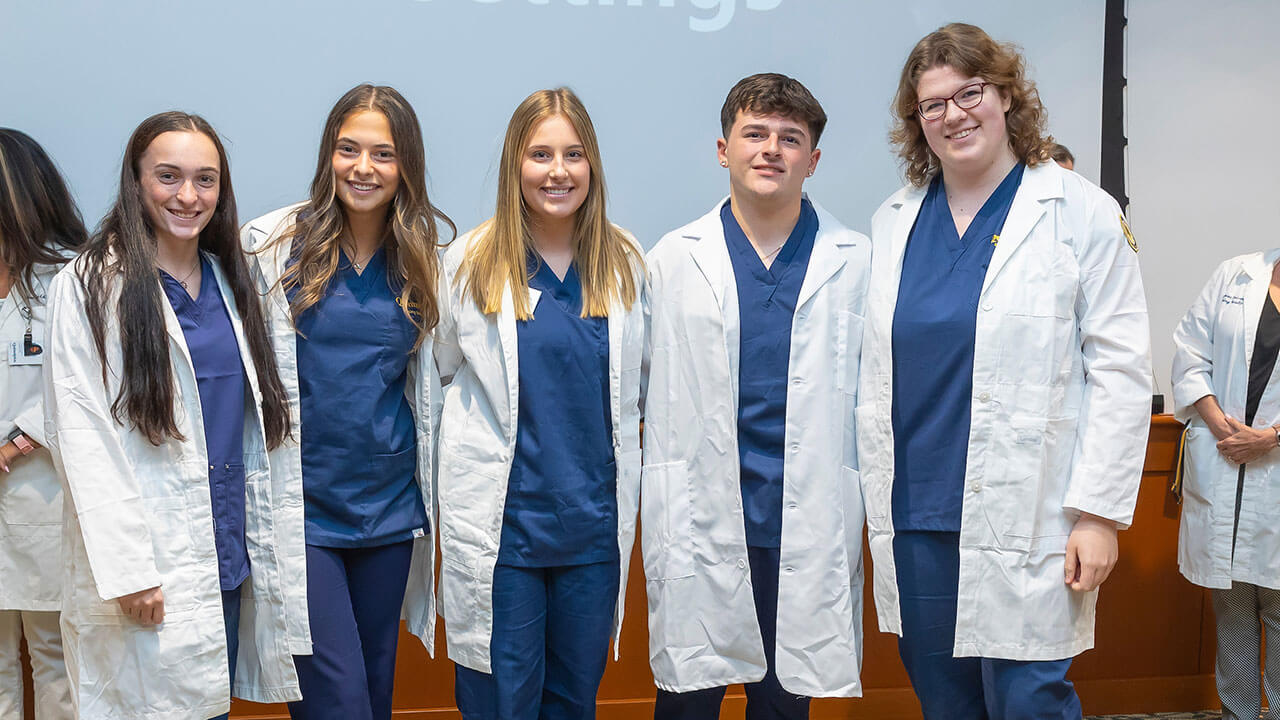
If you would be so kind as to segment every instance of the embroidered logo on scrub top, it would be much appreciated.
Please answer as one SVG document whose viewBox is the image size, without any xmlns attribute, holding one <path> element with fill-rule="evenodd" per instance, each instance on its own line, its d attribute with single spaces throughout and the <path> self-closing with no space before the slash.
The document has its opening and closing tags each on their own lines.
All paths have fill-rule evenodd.
<svg viewBox="0 0 1280 720">
<path fill-rule="evenodd" d="M 1131 249 L 1136 253 L 1138 252 L 1138 244 L 1128 225 L 1123 215 L 1120 215 L 1120 221 L 1124 235 Z"/>
</svg>

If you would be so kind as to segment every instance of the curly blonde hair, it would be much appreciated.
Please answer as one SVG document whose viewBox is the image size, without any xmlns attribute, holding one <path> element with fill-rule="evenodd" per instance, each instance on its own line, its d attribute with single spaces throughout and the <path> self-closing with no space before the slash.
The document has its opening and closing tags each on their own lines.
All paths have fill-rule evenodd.
<svg viewBox="0 0 1280 720">
<path fill-rule="evenodd" d="M 922 75 L 934 67 L 949 66 L 961 74 L 982 78 L 998 87 L 1002 94 L 1010 98 L 1010 107 L 1006 114 L 1006 126 L 1014 156 L 1031 167 L 1047 161 L 1054 139 L 1046 134 L 1047 114 L 1034 83 L 1027 77 L 1025 62 L 1017 45 L 997 43 L 979 27 L 962 23 L 951 23 L 922 38 L 911 51 L 904 65 L 892 106 L 894 121 L 889 140 L 897 147 L 907 180 L 914 186 L 925 186 L 941 168 L 939 160 L 927 143 L 917 111 L 917 87 Z"/>
</svg>

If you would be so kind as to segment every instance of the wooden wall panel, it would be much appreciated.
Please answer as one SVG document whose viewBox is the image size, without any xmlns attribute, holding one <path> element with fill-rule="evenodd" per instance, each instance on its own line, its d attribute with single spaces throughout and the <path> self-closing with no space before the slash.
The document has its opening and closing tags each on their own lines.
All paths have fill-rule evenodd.
<svg viewBox="0 0 1280 720">
<path fill-rule="evenodd" d="M 1121 561 L 1101 592 L 1097 617 L 1097 647 L 1078 658 L 1071 670 L 1087 714 L 1202 709 L 1218 706 L 1213 681 L 1214 638 L 1209 593 L 1193 586 L 1179 575 L 1176 562 L 1178 507 L 1167 492 L 1180 426 L 1168 415 L 1153 417 L 1152 431 L 1133 528 L 1120 534 Z M 812 707 L 813 720 L 864 718 L 880 720 L 915 720 L 921 716 L 897 653 L 895 637 L 878 632 L 869 581 L 865 591 L 864 698 L 856 700 L 817 700 Z M 609 720 L 648 720 L 652 715 L 653 686 L 648 667 L 643 579 L 638 550 L 633 560 L 620 662 L 610 662 L 599 696 L 599 717 Z M 441 720 L 460 717 L 452 705 L 452 667 L 446 659 L 430 660 L 420 642 L 405 633 L 401 641 L 397 671 L 396 720 L 422 719 Z M 286 717 L 283 707 L 236 702 L 232 717 L 265 720 Z M 722 713 L 723 720 L 744 718 L 741 687 L 731 688 Z M 443 628 L 439 629 L 443 652 Z"/>
</svg>

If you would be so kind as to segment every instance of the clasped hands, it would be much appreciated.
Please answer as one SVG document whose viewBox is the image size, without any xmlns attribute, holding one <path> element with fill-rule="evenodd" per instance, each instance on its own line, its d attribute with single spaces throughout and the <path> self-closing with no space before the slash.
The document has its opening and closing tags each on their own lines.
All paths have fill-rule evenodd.
<svg viewBox="0 0 1280 720">
<path fill-rule="evenodd" d="M 1205 423 L 1218 441 L 1217 448 L 1222 456 L 1229 461 L 1238 465 L 1252 462 L 1277 446 L 1276 432 L 1271 428 L 1253 428 L 1225 414 L 1221 414 L 1219 421 Z"/>
</svg>

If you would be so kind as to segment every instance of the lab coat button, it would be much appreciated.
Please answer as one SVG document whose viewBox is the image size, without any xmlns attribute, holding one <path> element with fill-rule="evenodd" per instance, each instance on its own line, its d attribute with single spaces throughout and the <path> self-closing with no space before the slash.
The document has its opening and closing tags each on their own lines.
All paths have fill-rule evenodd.
<svg viewBox="0 0 1280 720">
<path fill-rule="evenodd" d="M 784 570 L 785 573 L 790 574 L 794 574 L 795 570 L 794 567 L 787 566 Z"/>
<path fill-rule="evenodd" d="M 740 569 L 745 569 L 747 565 L 746 561 L 742 559 L 739 559 L 737 564 Z"/>
<path fill-rule="evenodd" d="M 799 443 L 792 443 L 791 448 L 792 453 L 798 453 L 800 449 L 800 447 Z"/>
<path fill-rule="evenodd" d="M 982 489 L 982 485 L 977 482 L 971 483 L 971 491 L 975 493 L 979 493 Z"/>
<path fill-rule="evenodd" d="M 981 402 L 986 403 L 991 400 L 991 394 L 985 391 L 979 394 L 978 398 Z"/>
<path fill-rule="evenodd" d="M 988 303 L 983 303 L 982 308 L 984 311 L 988 311 L 992 310 L 992 304 L 988 302 Z"/>
</svg>

